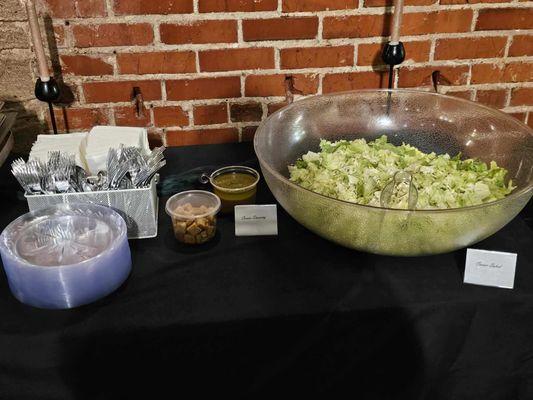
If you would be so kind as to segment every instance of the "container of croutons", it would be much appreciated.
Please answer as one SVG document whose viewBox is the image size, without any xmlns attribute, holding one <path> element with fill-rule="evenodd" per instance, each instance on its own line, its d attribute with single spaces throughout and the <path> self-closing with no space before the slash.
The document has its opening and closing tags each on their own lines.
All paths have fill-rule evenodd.
<svg viewBox="0 0 533 400">
<path fill-rule="evenodd" d="M 169 198 L 166 204 L 166 212 L 171 217 L 174 233 L 177 240 L 183 243 L 194 245 L 206 243 L 214 237 L 216 232 L 216 218 L 221 206 L 221 202 L 218 196 L 210 192 L 198 190 L 192 190 L 176 194 Z"/>
</svg>

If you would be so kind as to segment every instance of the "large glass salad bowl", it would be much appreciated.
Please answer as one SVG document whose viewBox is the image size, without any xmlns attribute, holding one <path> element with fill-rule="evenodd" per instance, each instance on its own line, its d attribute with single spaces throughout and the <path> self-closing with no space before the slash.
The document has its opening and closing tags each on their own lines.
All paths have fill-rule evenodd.
<svg viewBox="0 0 533 400">
<path fill-rule="evenodd" d="M 268 117 L 258 129 L 254 141 L 255 148 L 265 180 L 276 198 L 286 211 L 300 223 L 320 236 L 344 246 L 377 254 L 407 256 L 427 255 L 447 252 L 473 244 L 495 233 L 517 215 L 533 195 L 533 129 L 504 113 L 467 100 L 423 91 L 405 90 L 368 90 L 311 97 L 294 103 Z M 367 206 L 343 201 L 312 192 L 288 180 L 288 166 L 308 151 L 317 151 L 321 139 L 334 140 L 363 138 L 373 140 L 385 134 L 393 144 L 409 143 L 425 152 L 448 153 L 453 156 L 460 152 L 467 158 L 477 158 L 486 162 L 494 161 L 509 171 L 508 176 L 517 188 L 507 197 L 491 203 L 460 208 L 427 210 L 404 210 Z"/>
</svg>

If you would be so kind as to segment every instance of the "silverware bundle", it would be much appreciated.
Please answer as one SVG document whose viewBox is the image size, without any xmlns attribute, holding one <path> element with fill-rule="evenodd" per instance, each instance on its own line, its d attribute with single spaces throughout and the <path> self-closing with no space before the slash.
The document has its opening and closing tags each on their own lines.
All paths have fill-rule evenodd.
<svg viewBox="0 0 533 400">
<path fill-rule="evenodd" d="M 107 189 L 139 188 L 148 186 L 152 178 L 166 163 L 163 154 L 165 147 L 155 148 L 148 158 L 144 156 L 139 148 L 135 147 L 120 147 L 117 149 L 110 149 L 108 154 L 107 163 Z"/>
<path fill-rule="evenodd" d="M 41 194 L 46 192 L 43 188 L 45 177 L 47 174 L 46 169 L 47 165 L 38 160 L 31 160 L 26 163 L 23 159 L 19 158 L 12 162 L 12 172 L 27 194 Z"/>
<path fill-rule="evenodd" d="M 59 151 L 49 151 L 47 163 L 36 159 L 25 162 L 20 158 L 12 162 L 12 172 L 27 194 L 50 194 L 72 192 L 89 192 L 94 191 L 143 188 L 149 186 L 152 178 L 166 163 L 163 154 L 165 147 L 156 148 L 148 155 L 143 154 L 139 148 L 121 146 L 117 149 L 109 149 L 107 160 L 107 171 L 101 171 L 95 176 L 88 176 L 84 169 L 76 165 L 74 155 L 63 153 Z"/>
</svg>

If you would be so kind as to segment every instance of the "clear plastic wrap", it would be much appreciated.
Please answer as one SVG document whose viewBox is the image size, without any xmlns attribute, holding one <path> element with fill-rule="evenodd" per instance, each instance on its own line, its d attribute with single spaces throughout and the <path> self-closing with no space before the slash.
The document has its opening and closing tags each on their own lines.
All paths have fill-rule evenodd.
<svg viewBox="0 0 533 400">
<path fill-rule="evenodd" d="M 126 233 L 126 224 L 119 214 L 110 208 L 96 205 L 79 203 L 57 205 L 24 214 L 7 226 L 0 236 L 0 252 L 10 288 L 14 296 L 23 303 L 42 308 L 60 309 L 71 308 L 92 302 L 107 295 L 117 289 L 128 276 L 131 270 L 131 256 Z"/>
</svg>

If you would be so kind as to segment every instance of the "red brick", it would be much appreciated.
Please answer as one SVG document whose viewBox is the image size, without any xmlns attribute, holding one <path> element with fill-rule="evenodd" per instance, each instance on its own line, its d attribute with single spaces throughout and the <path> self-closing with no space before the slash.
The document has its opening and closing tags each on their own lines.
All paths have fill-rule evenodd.
<svg viewBox="0 0 533 400">
<path fill-rule="evenodd" d="M 118 46 L 141 45 L 151 44 L 153 41 L 153 30 L 151 25 L 146 23 L 132 24 L 117 23 L 113 24 L 87 25 L 77 25 L 73 27 L 73 31 L 75 42 L 77 47 L 95 47 Z"/>
<path fill-rule="evenodd" d="M 285 81 L 286 75 L 280 74 L 275 75 L 250 75 L 246 77 L 245 84 L 245 92 L 246 96 L 253 97 L 282 96 L 286 96 Z M 304 95 L 311 94 L 315 94 L 318 89 L 318 77 L 310 74 L 295 74 L 297 75 L 292 75 L 294 79 L 294 87 L 298 90 L 302 91 Z"/>
<path fill-rule="evenodd" d="M 191 51 L 179 52 L 170 52 L 125 53 L 117 55 L 117 62 L 120 74 L 148 74 L 171 73 L 187 73 L 196 72 L 195 53 Z"/>
<path fill-rule="evenodd" d="M 525 82 L 533 80 L 533 63 L 515 63 L 510 63 L 505 65 L 485 64 L 472 65 L 472 75 L 471 82 L 474 84 L 507 82 Z"/>
<path fill-rule="evenodd" d="M 65 132 L 73 132 L 83 130 L 88 130 L 97 125 L 107 125 L 109 122 L 107 109 L 97 108 L 62 108 L 60 109 L 56 109 L 55 114 L 58 131 Z M 49 119 L 47 112 L 46 117 L 50 126 Z"/>
<path fill-rule="evenodd" d="M 42 0 L 42 1 L 49 11 L 53 18 L 67 18 L 100 17 L 106 15 L 105 0 Z"/>
<path fill-rule="evenodd" d="M 245 70 L 258 69 L 269 69 L 274 68 L 275 64 L 274 57 L 274 48 L 246 48 L 244 49 L 233 49 L 211 50 L 203 51 L 199 53 L 200 70 L 209 72 L 218 71 Z"/>
<path fill-rule="evenodd" d="M 509 56 L 513 57 L 522 56 L 533 56 L 533 35 L 518 35 L 514 37 L 512 43 L 509 50 Z"/>
<path fill-rule="evenodd" d="M 473 14 L 472 10 L 454 10 L 450 11 L 442 11 L 426 13 L 412 13 L 404 14 L 401 31 L 402 35 L 412 35 L 438 33 L 447 33 L 468 32 L 470 31 Z"/>
<path fill-rule="evenodd" d="M 243 20 L 243 36 L 245 41 L 277 40 L 292 39 L 312 39 L 316 37 L 318 32 L 318 17 L 299 17 L 297 18 L 283 18 Z"/>
<path fill-rule="evenodd" d="M 261 121 L 263 113 L 261 104 L 257 103 L 247 103 L 243 104 L 230 104 L 230 117 L 232 122 L 248 122 Z"/>
<path fill-rule="evenodd" d="M 83 83 L 83 89 L 86 101 L 90 103 L 121 102 L 131 101 L 133 97 L 133 87 L 139 87 L 145 101 L 156 100 L 161 99 L 161 82 L 153 80 L 151 81 L 135 81 L 91 82 Z"/>
<path fill-rule="evenodd" d="M 154 115 L 154 125 L 159 127 L 185 126 L 189 124 L 189 119 L 187 114 L 181 107 L 177 106 L 164 106 L 160 107 L 156 107 L 153 109 Z"/>
<path fill-rule="evenodd" d="M 454 10 L 452 11 L 443 11 L 424 13 L 410 13 L 404 14 L 401 33 L 404 35 L 418 35 L 435 33 L 464 32 L 470 31 L 472 16 L 472 10 Z M 381 36 L 389 36 L 390 15 L 355 15 L 353 16 L 329 17 L 324 18 L 323 34 L 324 38 L 351 38 Z"/>
<path fill-rule="evenodd" d="M 477 97 L 476 101 L 485 105 L 495 108 L 504 108 L 507 96 L 507 90 L 477 90 Z"/>
<path fill-rule="evenodd" d="M 325 75 L 322 89 L 323 93 L 327 93 L 345 91 L 363 89 L 379 88 L 386 87 L 387 83 L 387 72 L 372 71 L 373 72 L 338 73 Z"/>
<path fill-rule="evenodd" d="M 499 58 L 504 55 L 507 38 L 505 37 L 482 37 L 480 38 L 468 38 L 446 39 L 440 39 L 436 41 L 435 59 L 441 60 L 464 59 L 487 58 Z"/>
<path fill-rule="evenodd" d="M 533 128 L 533 112 L 529 112 L 528 115 L 527 125 L 532 128 Z"/>
<path fill-rule="evenodd" d="M 334 47 L 317 47 L 295 48 L 282 49 L 280 53 L 281 61 L 281 68 L 293 69 L 302 68 L 319 68 L 324 67 L 347 66 L 353 65 L 354 54 L 354 50 L 353 46 L 338 46 Z"/>
<path fill-rule="evenodd" d="M 238 142 L 238 130 L 235 128 L 226 128 L 222 129 L 208 129 L 184 131 L 183 130 L 177 131 L 167 131 L 167 146 L 182 146 L 197 145 L 214 144 L 234 142 Z"/>
<path fill-rule="evenodd" d="M 472 91 L 470 90 L 465 90 L 463 91 L 459 91 L 447 92 L 446 95 L 450 96 L 457 97 L 468 100 L 471 100 L 472 96 Z"/>
<path fill-rule="evenodd" d="M 283 12 L 304 12 L 321 11 L 328 10 L 351 9 L 356 9 L 358 6 L 358 0 L 283 0 L 282 7 Z"/>
<path fill-rule="evenodd" d="M 524 113 L 506 113 L 509 115 L 517 119 L 521 122 L 525 122 L 526 121 L 526 117 L 527 113 L 523 112 Z"/>
<path fill-rule="evenodd" d="M 115 107 L 114 110 L 115 124 L 118 126 L 128 126 L 143 127 L 147 127 L 151 125 L 150 111 L 149 109 L 145 109 L 142 117 L 139 118 L 137 115 L 135 106 L 131 105 L 132 106 L 119 107 Z"/>
<path fill-rule="evenodd" d="M 408 87 L 427 86 L 432 84 L 431 77 L 434 71 L 438 70 L 443 79 L 439 85 L 444 85 L 442 82 L 448 82 L 452 85 L 459 85 L 466 84 L 469 67 L 465 66 L 440 66 L 438 67 L 426 67 L 409 69 L 405 68 L 401 68 L 399 78 L 399 87 Z"/>
<path fill-rule="evenodd" d="M 220 104 L 212 105 L 205 105 L 195 106 L 193 110 L 194 120 L 194 125 L 208 125 L 226 123 L 228 122 L 227 105 L 225 102 Z"/>
<path fill-rule="evenodd" d="M 193 13 L 193 0 L 118 0 L 114 0 L 114 10 L 115 14 L 120 15 L 130 14 L 131 15 L 160 14 L 172 14 Z"/>
<path fill-rule="evenodd" d="M 199 0 L 199 12 L 203 13 L 216 12 L 249 12 L 272 11 L 277 11 L 277 0 Z"/>
<path fill-rule="evenodd" d="M 522 82 L 533 81 L 533 63 L 510 63 L 505 67 L 502 82 Z"/>
<path fill-rule="evenodd" d="M 379 43 L 372 43 L 368 44 L 360 44 L 358 48 L 357 65 L 383 65 L 384 63 L 381 57 L 383 48 L 383 44 Z M 405 49 L 406 57 L 405 61 L 422 62 L 429 60 L 429 54 L 431 45 L 431 41 L 415 41 L 411 42 L 403 42 Z"/>
<path fill-rule="evenodd" d="M 478 18 L 475 29 L 478 30 L 482 30 L 529 29 L 533 28 L 533 8 L 501 8 L 499 9 L 480 9 Z"/>
<path fill-rule="evenodd" d="M 446 5 L 451 4 L 469 4 L 488 3 L 509 3 L 513 0 L 440 0 L 440 4 Z"/>
<path fill-rule="evenodd" d="M 393 0 L 365 0 L 364 5 L 366 7 L 379 7 L 392 6 L 393 4 Z M 405 0 L 403 5 L 412 6 L 419 6 L 430 5 L 434 4 L 439 0 Z"/>
<path fill-rule="evenodd" d="M 501 65 L 491 64 L 478 64 L 472 66 L 472 73 L 471 82 L 472 84 L 485 83 L 501 82 L 504 72 L 505 66 Z"/>
<path fill-rule="evenodd" d="M 362 37 L 383 36 L 388 35 L 388 29 L 385 25 L 385 17 L 381 15 L 356 15 L 352 16 L 325 17 L 323 21 L 323 37 L 328 39 L 331 38 L 343 38 Z"/>
<path fill-rule="evenodd" d="M 513 106 L 519 106 L 526 105 L 530 106 L 533 105 L 533 88 L 517 88 L 512 90 L 511 96 L 511 100 L 510 105 Z M 532 118 L 532 114 L 530 111 L 529 116 L 529 122 Z"/>
<path fill-rule="evenodd" d="M 85 76 L 109 75 L 113 75 L 113 66 L 98 57 L 93 57 L 82 55 L 62 55 L 60 57 L 64 73 Z"/>
<path fill-rule="evenodd" d="M 161 24 L 160 28 L 161 42 L 168 44 L 187 44 L 191 43 L 195 44 L 212 43 L 231 43 L 237 41 L 237 22 L 233 20 L 207 20 L 182 24 Z"/>
<path fill-rule="evenodd" d="M 280 102 L 276 103 L 272 103 L 268 104 L 268 115 L 270 115 L 288 105 L 288 103 L 286 102 Z"/>
<path fill-rule="evenodd" d="M 370 37 L 377 36 L 385 36 L 389 34 L 389 30 L 385 23 L 385 17 L 381 15 L 356 15 L 352 16 L 325 17 L 323 23 L 323 37 L 327 39 L 332 38 Z"/>
<path fill-rule="evenodd" d="M 240 79 L 237 75 L 230 77 L 205 78 L 195 79 L 170 80 L 166 82 L 167 96 L 168 100 L 187 100 L 202 99 L 225 98 L 231 98 L 240 97 Z"/>
<path fill-rule="evenodd" d="M 244 142 L 248 142 L 253 141 L 255 134 L 257 130 L 258 126 L 247 126 L 242 128 L 242 141 Z"/>
</svg>

